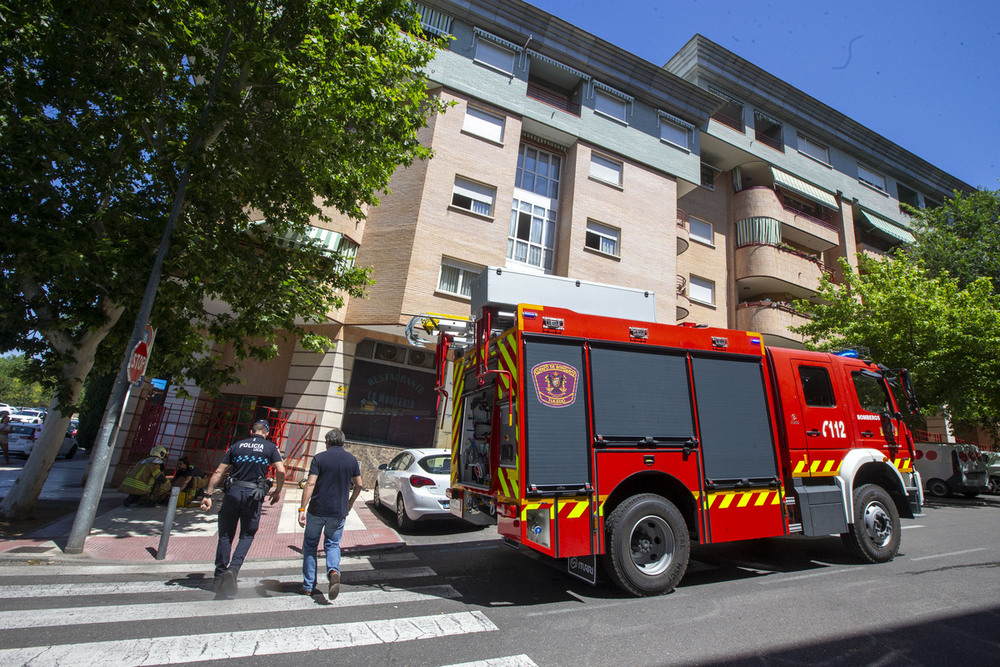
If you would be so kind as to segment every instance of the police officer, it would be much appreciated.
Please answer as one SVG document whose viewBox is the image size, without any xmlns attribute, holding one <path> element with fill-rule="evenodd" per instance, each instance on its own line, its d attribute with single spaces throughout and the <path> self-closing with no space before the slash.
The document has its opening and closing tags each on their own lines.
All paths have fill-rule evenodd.
<svg viewBox="0 0 1000 667">
<path fill-rule="evenodd" d="M 268 421 L 260 420 L 253 423 L 251 437 L 234 443 L 226 453 L 207 486 L 201 508 L 207 512 L 212 506 L 211 496 L 225 473 L 230 472 L 218 518 L 219 533 L 215 564 L 216 591 L 220 596 L 231 597 L 237 590 L 237 575 L 251 545 L 258 527 L 263 499 L 268 495 L 269 483 L 266 477 L 267 468 L 272 464 L 276 470 L 275 489 L 269 493 L 272 506 L 277 502 L 285 479 L 285 470 L 278 447 L 266 438 L 269 432 Z M 238 522 L 240 527 L 238 543 L 230 556 Z"/>
</svg>

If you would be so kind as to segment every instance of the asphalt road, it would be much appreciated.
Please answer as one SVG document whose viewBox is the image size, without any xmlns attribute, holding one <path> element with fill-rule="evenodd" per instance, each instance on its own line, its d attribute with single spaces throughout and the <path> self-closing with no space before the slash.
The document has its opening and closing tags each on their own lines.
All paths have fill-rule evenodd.
<svg viewBox="0 0 1000 667">
<path fill-rule="evenodd" d="M 1000 498 L 933 501 L 923 518 L 905 521 L 900 555 L 888 565 L 853 564 L 837 538 L 785 538 L 696 548 L 688 574 L 673 594 L 647 599 L 630 598 L 607 582 L 592 587 L 565 574 L 563 566 L 502 545 L 493 529 L 453 531 L 444 522 L 405 536 L 409 546 L 394 553 L 345 560 L 343 592 L 334 603 L 296 595 L 298 564 L 293 561 L 249 564 L 236 600 L 214 601 L 200 566 L 171 563 L 158 566 L 84 565 L 0 567 L 0 664 L 56 664 L 173 664 L 198 660 L 210 664 L 290 665 L 310 661 L 380 665 L 674 665 L 678 664 L 853 665 L 1000 665 Z"/>
</svg>

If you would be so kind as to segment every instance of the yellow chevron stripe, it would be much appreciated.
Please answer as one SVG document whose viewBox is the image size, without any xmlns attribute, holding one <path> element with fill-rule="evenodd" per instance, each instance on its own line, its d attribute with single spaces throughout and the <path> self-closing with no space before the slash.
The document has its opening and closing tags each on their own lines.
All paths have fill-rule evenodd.
<svg viewBox="0 0 1000 667">
<path fill-rule="evenodd" d="M 586 513 L 589 507 L 589 501 L 575 501 L 575 507 L 571 511 L 568 516 L 569 519 L 573 519 L 578 518 Z"/>
<path fill-rule="evenodd" d="M 793 475 L 800 475 L 806 470 L 807 462 L 806 460 L 802 460 L 797 463 Z"/>
<path fill-rule="evenodd" d="M 509 497 L 511 495 L 507 487 L 507 483 L 501 470 L 497 476 L 500 484 L 501 489 L 501 493 L 505 496 Z"/>
</svg>

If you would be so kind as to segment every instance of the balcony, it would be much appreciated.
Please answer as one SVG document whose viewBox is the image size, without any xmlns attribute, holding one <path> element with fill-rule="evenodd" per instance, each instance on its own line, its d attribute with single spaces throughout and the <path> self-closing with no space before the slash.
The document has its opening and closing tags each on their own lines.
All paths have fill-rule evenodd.
<svg viewBox="0 0 1000 667">
<path fill-rule="evenodd" d="M 740 303 L 737 308 L 736 320 L 738 329 L 762 334 L 765 344 L 783 347 L 803 348 L 803 336 L 789 330 L 794 326 L 800 326 L 808 321 L 807 317 L 796 312 L 788 303 L 778 301 L 765 300 L 761 301 L 751 301 Z"/>
<path fill-rule="evenodd" d="M 526 96 L 563 111 L 579 117 L 581 110 L 580 105 L 574 103 L 564 94 L 533 82 L 528 81 Z"/>
<path fill-rule="evenodd" d="M 786 246 L 759 244 L 749 244 L 735 249 L 735 277 L 740 298 L 749 299 L 764 294 L 787 294 L 794 298 L 808 298 L 818 291 L 820 278 L 826 271 L 825 266 L 816 258 Z"/>
<path fill-rule="evenodd" d="M 687 280 L 684 276 L 678 275 L 677 280 L 676 320 L 680 321 L 687 317 L 690 313 L 690 301 L 687 292 Z"/>
<path fill-rule="evenodd" d="M 689 228 L 687 215 L 682 209 L 678 208 L 677 211 L 677 254 L 679 255 L 684 253 L 690 245 L 689 234 Z"/>
<path fill-rule="evenodd" d="M 774 218 L 782 223 L 781 235 L 783 239 L 817 251 L 825 251 L 840 244 L 840 228 L 834 223 L 836 216 L 832 214 L 825 214 L 825 220 L 805 212 L 806 206 L 787 196 L 781 196 L 773 189 L 763 186 L 757 186 L 742 190 L 735 195 L 734 204 L 734 215 L 737 220 L 759 217 Z"/>
</svg>

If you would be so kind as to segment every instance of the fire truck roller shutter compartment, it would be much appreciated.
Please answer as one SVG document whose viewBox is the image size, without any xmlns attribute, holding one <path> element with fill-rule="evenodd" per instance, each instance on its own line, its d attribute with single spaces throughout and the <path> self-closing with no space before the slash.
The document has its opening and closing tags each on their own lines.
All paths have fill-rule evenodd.
<svg viewBox="0 0 1000 667">
<path fill-rule="evenodd" d="M 772 432 L 761 358 L 709 357 L 692 355 L 692 369 L 704 466 L 706 493 L 710 519 L 711 541 L 716 542 L 781 535 L 786 532 L 781 503 L 781 496 L 774 437 Z"/>
<path fill-rule="evenodd" d="M 541 492 L 556 493 L 585 490 L 589 481 L 589 444 L 587 439 L 586 398 L 583 383 L 583 346 L 580 340 L 563 343 L 534 341 L 525 336 L 524 353 L 527 392 L 525 440 L 526 460 L 526 486 L 530 493 L 533 488 Z"/>
<path fill-rule="evenodd" d="M 593 346 L 591 350 L 592 384 L 593 390 L 595 438 L 600 437 L 608 446 L 647 444 L 682 446 L 695 438 L 686 359 L 682 354 L 665 354 L 643 350 L 607 349 Z"/>
</svg>

